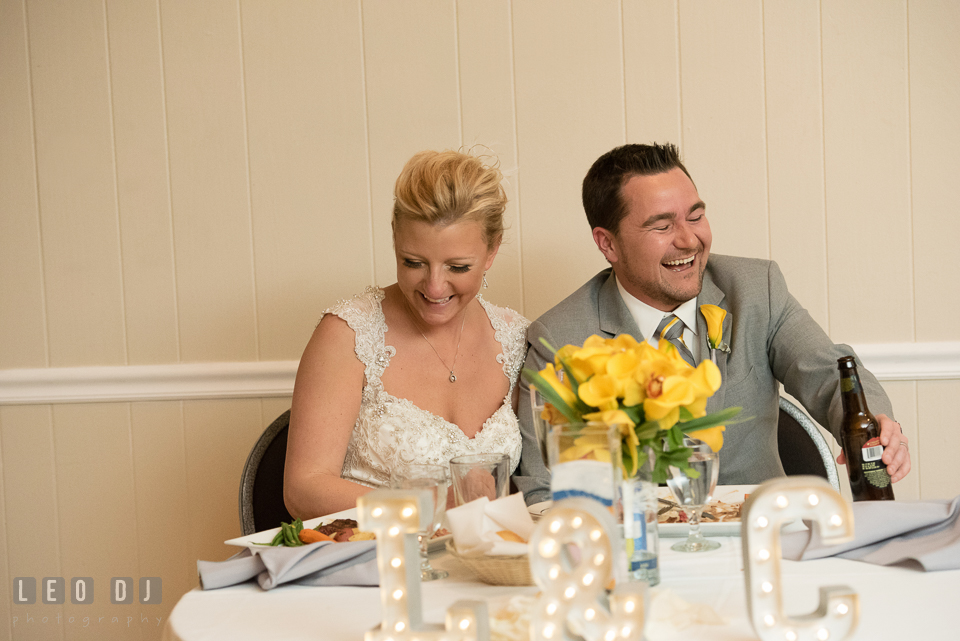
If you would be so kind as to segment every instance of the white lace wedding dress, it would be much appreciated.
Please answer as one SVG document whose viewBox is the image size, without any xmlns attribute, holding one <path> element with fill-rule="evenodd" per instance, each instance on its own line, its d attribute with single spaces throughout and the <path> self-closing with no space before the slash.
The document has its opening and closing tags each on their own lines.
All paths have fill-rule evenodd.
<svg viewBox="0 0 960 641">
<path fill-rule="evenodd" d="M 341 477 L 371 487 L 388 485 L 391 470 L 401 464 L 426 463 L 446 466 L 452 457 L 468 454 L 498 452 L 510 455 L 511 472 L 517 468 L 521 451 L 521 439 L 517 417 L 512 408 L 511 397 L 525 357 L 527 319 L 510 309 L 496 306 L 476 296 L 486 312 L 502 350 L 497 359 L 510 383 L 510 388 L 502 403 L 473 439 L 467 438 L 457 425 L 418 407 L 406 399 L 397 398 L 384 391 L 381 377 L 397 350 L 385 343 L 386 324 L 381 305 L 385 293 L 377 287 L 368 287 L 364 292 L 325 311 L 343 319 L 356 334 L 355 354 L 365 367 L 365 382 L 359 414 L 345 456 Z"/>
</svg>

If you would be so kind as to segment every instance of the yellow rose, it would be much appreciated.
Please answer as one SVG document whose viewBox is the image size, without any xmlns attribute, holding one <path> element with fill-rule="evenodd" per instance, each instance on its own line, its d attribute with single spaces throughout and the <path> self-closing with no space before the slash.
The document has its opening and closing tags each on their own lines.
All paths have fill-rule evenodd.
<svg viewBox="0 0 960 641">
<path fill-rule="evenodd" d="M 698 439 L 705 442 L 714 452 L 719 452 L 723 445 L 723 433 L 725 430 L 725 426 L 716 426 L 716 427 L 699 430 L 689 433 L 690 437 Z"/>
<path fill-rule="evenodd" d="M 700 310 L 706 320 L 708 339 L 711 348 L 718 349 L 723 337 L 723 324 L 727 311 L 718 306 L 709 304 L 700 305 Z"/>
</svg>

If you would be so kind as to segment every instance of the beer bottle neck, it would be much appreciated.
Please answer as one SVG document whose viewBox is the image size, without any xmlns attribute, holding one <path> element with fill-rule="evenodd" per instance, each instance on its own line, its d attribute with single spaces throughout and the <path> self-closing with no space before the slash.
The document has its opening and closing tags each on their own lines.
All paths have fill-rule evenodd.
<svg viewBox="0 0 960 641">
<path fill-rule="evenodd" d="M 858 373 L 854 370 L 849 370 L 841 374 L 841 394 L 843 409 L 845 414 L 856 413 L 869 414 L 869 410 L 867 406 L 863 390 Z"/>
</svg>

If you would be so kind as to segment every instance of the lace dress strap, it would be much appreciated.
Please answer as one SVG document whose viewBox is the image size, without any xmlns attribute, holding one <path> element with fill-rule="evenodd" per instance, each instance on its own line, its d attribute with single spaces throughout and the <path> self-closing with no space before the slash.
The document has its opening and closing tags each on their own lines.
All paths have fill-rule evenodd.
<svg viewBox="0 0 960 641">
<path fill-rule="evenodd" d="M 525 360 L 527 343 L 526 338 L 526 331 L 530 321 L 521 315 L 508 308 L 498 306 L 484 300 L 481 295 L 477 293 L 477 298 L 483 307 L 495 331 L 495 339 L 501 344 L 501 353 L 497 357 L 498 362 L 502 364 L 504 373 L 510 382 L 510 386 L 506 399 L 510 400 L 521 369 Z"/>
<path fill-rule="evenodd" d="M 382 390 L 381 376 L 396 352 L 394 347 L 385 345 L 385 334 L 387 329 L 381 303 L 385 296 L 383 290 L 377 287 L 371 286 L 351 299 L 339 301 L 333 306 L 324 311 L 323 315 L 332 314 L 342 318 L 355 333 L 355 353 L 364 366 L 366 382 L 364 386 L 364 395 Z"/>
</svg>

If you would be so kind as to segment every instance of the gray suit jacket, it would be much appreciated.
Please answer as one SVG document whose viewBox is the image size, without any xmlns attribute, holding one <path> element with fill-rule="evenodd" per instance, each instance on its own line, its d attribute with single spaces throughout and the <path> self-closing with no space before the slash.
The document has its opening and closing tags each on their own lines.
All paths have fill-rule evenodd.
<svg viewBox="0 0 960 641">
<path fill-rule="evenodd" d="M 807 409 L 814 419 L 838 437 L 842 412 L 836 359 L 855 354 L 849 346 L 835 344 L 788 291 L 779 267 L 772 261 L 716 255 L 710 255 L 697 304 L 715 304 L 727 310 L 723 333 L 724 340 L 730 347 L 730 353 L 718 352 L 717 364 L 722 375 L 722 386 L 707 403 L 708 413 L 732 406 L 743 407 L 740 417 L 751 420 L 727 426 L 724 446 L 720 454 L 720 484 L 755 484 L 784 474 L 777 447 L 780 384 Z M 538 370 L 553 357 L 540 341 L 541 336 L 556 348 L 569 344 L 582 345 L 586 338 L 596 333 L 606 338 L 626 333 L 643 340 L 636 323 L 621 298 L 611 269 L 603 270 L 573 294 L 532 323 L 528 330 L 529 349 L 525 367 Z M 520 420 L 523 443 L 522 457 L 515 481 L 529 503 L 549 499 L 549 474 L 541 457 L 533 424 L 527 383 L 520 384 Z M 892 416 L 891 403 L 876 379 L 857 360 L 870 411 Z M 697 334 L 702 358 L 709 354 L 705 319 L 699 314 Z"/>
</svg>

